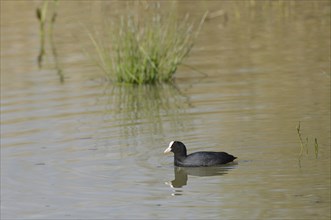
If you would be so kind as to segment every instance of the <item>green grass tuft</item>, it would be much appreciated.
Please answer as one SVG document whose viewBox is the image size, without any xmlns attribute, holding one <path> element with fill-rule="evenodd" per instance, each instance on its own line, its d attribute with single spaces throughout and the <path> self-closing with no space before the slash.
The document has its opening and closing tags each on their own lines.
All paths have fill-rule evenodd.
<svg viewBox="0 0 331 220">
<path fill-rule="evenodd" d="M 129 14 L 121 16 L 119 20 L 113 20 L 106 23 L 102 35 L 89 31 L 88 34 L 96 53 L 95 60 L 110 81 L 121 82 L 133 84 L 154 84 L 154 83 L 171 81 L 178 67 L 189 53 L 194 45 L 194 41 L 206 17 L 207 13 L 203 16 L 199 25 L 194 25 L 187 14 L 184 18 L 180 19 L 174 14 L 162 14 L 156 9 L 145 9 L 146 13 L 142 16 L 136 14 L 134 15 Z"/>
<path fill-rule="evenodd" d="M 309 146 L 309 140 L 308 135 L 305 140 L 306 140 L 304 144 L 301 131 L 301 124 L 299 120 L 299 123 L 296 129 L 297 129 L 297 134 L 299 139 L 300 145 L 300 151 L 298 159 L 300 164 L 301 159 L 303 155 L 305 149 L 307 156 L 309 152 L 308 150 Z M 319 144 L 318 146 L 317 138 L 314 138 L 314 151 L 315 157 L 316 159 L 318 158 Z"/>
</svg>

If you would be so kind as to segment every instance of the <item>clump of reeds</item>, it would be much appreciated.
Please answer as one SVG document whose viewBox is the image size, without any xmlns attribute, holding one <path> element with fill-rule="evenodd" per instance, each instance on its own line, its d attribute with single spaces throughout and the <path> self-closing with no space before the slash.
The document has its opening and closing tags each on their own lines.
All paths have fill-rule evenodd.
<svg viewBox="0 0 331 220">
<path fill-rule="evenodd" d="M 299 123 L 297 127 L 297 132 L 300 143 L 300 146 L 299 161 L 300 162 L 303 155 L 304 151 L 306 151 L 307 156 L 309 151 L 308 149 L 309 139 L 308 135 L 305 139 L 305 141 L 304 143 L 301 132 L 300 120 Z M 316 160 L 318 158 L 318 154 L 319 146 L 317 142 L 317 138 L 314 138 L 314 152 Z"/>
<path fill-rule="evenodd" d="M 202 25 L 207 14 L 204 15 L 198 25 L 190 21 L 189 14 L 180 20 L 174 13 L 167 14 L 161 13 L 156 9 L 146 9 L 145 15 L 137 14 L 129 14 L 121 16 L 119 20 L 110 21 L 104 25 L 104 33 L 101 35 L 89 31 L 89 36 L 97 54 L 95 60 L 110 81 L 123 82 L 133 84 L 150 84 L 160 82 L 171 81 L 178 67 L 193 47 L 194 41 Z M 152 12 L 146 10 L 154 10 Z"/>
</svg>

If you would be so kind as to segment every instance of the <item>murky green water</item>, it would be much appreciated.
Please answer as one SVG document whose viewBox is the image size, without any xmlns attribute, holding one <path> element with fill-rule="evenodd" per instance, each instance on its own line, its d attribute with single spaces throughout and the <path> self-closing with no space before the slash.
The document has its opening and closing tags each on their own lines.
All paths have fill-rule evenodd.
<svg viewBox="0 0 331 220">
<path fill-rule="evenodd" d="M 84 37 L 86 33 L 78 24 L 98 22 L 108 13 L 115 15 L 125 8 L 125 4 L 110 2 L 98 2 L 60 1 L 57 10 L 58 15 L 54 28 L 54 43 L 57 56 L 55 61 L 50 43 L 46 41 L 46 53 L 40 70 L 37 60 L 40 47 L 38 23 L 34 10 L 42 4 L 38 1 L 1 1 L 1 219 L 266 219 L 330 219 L 330 1 L 275 1 L 271 2 L 247 1 L 219 1 L 183 2 L 175 4 L 179 14 L 190 12 L 194 18 L 209 9 L 212 13 L 203 28 L 191 55 L 177 72 L 175 85 L 137 87 L 106 85 L 99 69 L 92 65 L 81 50 L 86 42 Z M 172 156 L 163 155 L 163 151 L 171 140 L 180 140 L 187 144 L 189 152 L 204 150 L 226 151 L 238 157 L 236 163 L 219 168 L 174 168 Z M 299 165 L 298 158 L 301 146 L 295 129 L 300 120 L 303 138 L 309 137 L 308 154 L 304 153 Z M 314 156 L 313 140 L 316 136 L 319 146 L 318 159 Z M 189 65 L 208 75 L 198 73 L 184 65 Z M 59 70 L 64 74 L 64 83 L 60 83 Z"/>
</svg>

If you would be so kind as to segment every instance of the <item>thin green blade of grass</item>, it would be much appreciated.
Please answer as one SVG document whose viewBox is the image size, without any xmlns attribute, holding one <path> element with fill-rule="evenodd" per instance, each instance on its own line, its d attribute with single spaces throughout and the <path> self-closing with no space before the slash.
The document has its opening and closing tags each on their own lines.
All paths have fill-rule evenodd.
<svg viewBox="0 0 331 220">
<path fill-rule="evenodd" d="M 301 149 L 300 147 L 299 160 L 300 161 L 304 151 L 304 145 L 302 140 L 302 136 L 300 130 L 300 124 L 301 124 L 299 120 L 299 123 L 297 127 L 297 133 L 299 138 Z"/>
<path fill-rule="evenodd" d="M 317 160 L 318 156 L 319 146 L 317 142 L 317 138 L 315 138 L 314 147 L 315 157 Z"/>
<path fill-rule="evenodd" d="M 99 65 L 104 72 L 107 73 L 107 70 L 105 69 L 106 63 L 104 57 L 104 52 L 96 41 L 92 34 L 88 31 L 88 35 L 93 45 L 97 52 L 98 58 L 99 56 L 100 65 Z"/>
</svg>

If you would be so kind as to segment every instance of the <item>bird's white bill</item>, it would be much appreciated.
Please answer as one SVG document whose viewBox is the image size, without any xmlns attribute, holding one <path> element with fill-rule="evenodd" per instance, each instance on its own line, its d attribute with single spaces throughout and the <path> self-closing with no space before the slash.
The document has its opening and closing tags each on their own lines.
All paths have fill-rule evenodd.
<svg viewBox="0 0 331 220">
<path fill-rule="evenodd" d="M 175 142 L 173 141 L 172 140 L 169 144 L 168 148 L 164 151 L 164 153 L 168 153 L 171 152 L 171 148 L 173 143 Z"/>
</svg>

